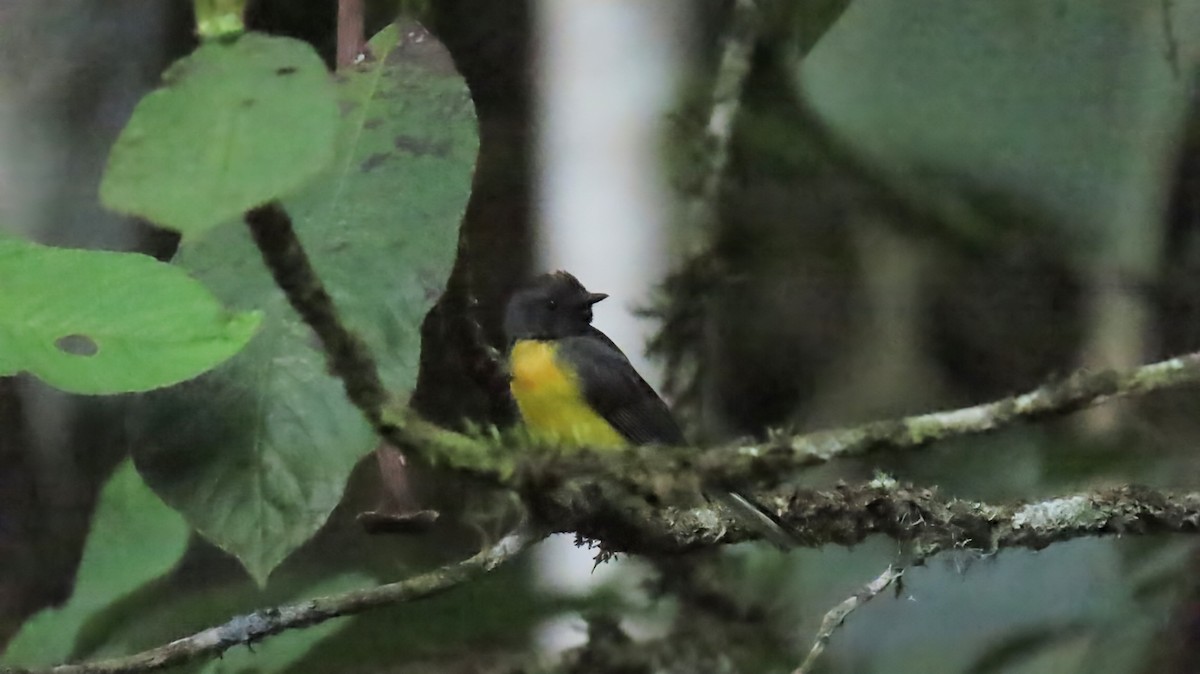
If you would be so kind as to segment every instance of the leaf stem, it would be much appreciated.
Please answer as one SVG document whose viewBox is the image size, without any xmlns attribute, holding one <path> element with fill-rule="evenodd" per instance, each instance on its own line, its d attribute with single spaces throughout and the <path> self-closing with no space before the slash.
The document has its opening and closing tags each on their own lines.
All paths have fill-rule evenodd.
<svg viewBox="0 0 1200 674">
<path fill-rule="evenodd" d="M 198 36 L 203 40 L 222 39 L 242 33 L 245 29 L 243 16 L 246 0 L 194 0 L 193 2 Z"/>
</svg>

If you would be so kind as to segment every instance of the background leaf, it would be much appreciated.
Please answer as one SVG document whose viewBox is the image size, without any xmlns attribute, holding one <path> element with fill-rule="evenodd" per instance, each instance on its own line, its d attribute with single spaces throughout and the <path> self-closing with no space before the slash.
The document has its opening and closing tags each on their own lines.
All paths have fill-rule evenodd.
<svg viewBox="0 0 1200 674">
<path fill-rule="evenodd" d="M 297 40 L 249 33 L 231 42 L 207 41 L 192 54 L 173 65 L 164 75 L 164 86 L 143 98 L 114 146 L 100 189 L 105 206 L 144 218 L 187 235 L 195 235 L 298 188 L 324 169 L 332 155 L 337 122 L 335 97 L 325 65 L 309 45 Z"/>
<path fill-rule="evenodd" d="M 262 308 L 266 315 L 263 332 L 240 357 L 203 379 L 147 401 L 139 428 L 137 458 L 153 487 L 209 539 L 238 558 L 260 584 L 289 552 L 310 538 L 337 503 L 351 468 L 377 441 L 359 412 L 348 403 L 339 382 L 329 375 L 308 327 L 301 323 L 271 279 L 244 227 L 229 227 L 182 247 L 178 262 L 204 280 L 217 295 L 238 306 Z M 443 48 L 422 28 L 388 28 L 371 42 L 372 58 L 337 77 L 342 118 L 338 154 L 330 170 L 301 195 L 284 203 L 295 220 L 296 230 L 347 321 L 369 343 L 391 392 L 404 396 L 414 385 L 419 357 L 421 320 L 440 293 L 455 256 L 458 224 L 468 192 L 478 142 L 470 95 Z"/>
<path fill-rule="evenodd" d="M 91 531 L 84 549 L 73 593 L 65 606 L 43 610 L 28 621 L 9 645 L 1 662 L 13 666 L 43 666 L 60 663 L 69 657 L 77 636 L 87 619 L 127 594 L 170 570 L 185 552 L 189 531 L 181 515 L 164 505 L 147 487 L 134 468 L 132 462 L 127 460 L 119 466 L 101 492 Z"/>
<path fill-rule="evenodd" d="M 232 356 L 248 342 L 261 321 L 256 313 L 230 313 L 201 285 L 179 269 L 139 254 L 52 248 L 10 239 L 0 239 L 0 376 L 27 370 L 55 387 L 71 392 L 91 394 L 142 391 L 177 383 L 205 371 Z"/>
</svg>

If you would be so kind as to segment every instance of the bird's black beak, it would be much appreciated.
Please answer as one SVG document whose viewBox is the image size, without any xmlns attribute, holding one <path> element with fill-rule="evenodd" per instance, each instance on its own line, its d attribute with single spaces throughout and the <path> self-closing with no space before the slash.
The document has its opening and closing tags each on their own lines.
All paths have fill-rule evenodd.
<svg viewBox="0 0 1200 674">
<path fill-rule="evenodd" d="M 589 306 L 593 305 L 607 298 L 609 294 L 601 293 L 588 293 L 586 297 L 586 305 Z"/>
</svg>

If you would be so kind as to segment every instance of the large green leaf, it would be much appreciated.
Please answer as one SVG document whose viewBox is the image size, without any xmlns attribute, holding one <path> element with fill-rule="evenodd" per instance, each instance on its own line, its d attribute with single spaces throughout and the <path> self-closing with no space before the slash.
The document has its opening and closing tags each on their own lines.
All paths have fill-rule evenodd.
<svg viewBox="0 0 1200 674">
<path fill-rule="evenodd" d="M 28 621 L 9 645 L 1 662 L 11 666 L 45 666 L 62 662 L 70 655 L 78 633 L 88 618 L 130 592 L 170 570 L 182 556 L 186 548 L 189 531 L 182 517 L 164 504 L 148 489 L 130 461 L 125 461 L 115 472 L 101 492 L 97 508 L 80 564 L 74 590 L 67 604 L 59 608 L 43 610 Z"/>
<path fill-rule="evenodd" d="M 265 328 L 243 354 L 209 376 L 147 401 L 136 456 L 153 487 L 211 541 L 237 556 L 260 584 L 283 558 L 312 535 L 335 506 L 354 462 L 373 448 L 376 439 L 359 412 L 348 403 L 339 382 L 329 375 L 309 328 L 301 323 L 269 276 L 244 227 L 230 227 L 183 246 L 178 261 L 234 305 L 264 310 Z M 390 391 L 402 396 L 414 386 L 419 356 L 419 323 L 441 291 L 455 256 L 458 224 L 466 202 L 478 142 L 471 100 L 446 51 L 422 28 L 390 28 L 371 41 L 372 58 L 337 77 L 342 117 L 337 156 L 331 169 L 302 194 L 285 202 L 298 234 L 347 321 L 371 347 Z"/>
<path fill-rule="evenodd" d="M 232 41 L 210 41 L 171 67 L 164 75 L 164 86 L 143 98 L 114 146 L 101 187 L 101 198 L 107 207 L 141 217 L 192 236 L 234 218 L 249 209 L 292 192 L 324 169 L 332 156 L 338 109 L 327 69 L 310 46 L 297 40 L 250 33 Z"/>
<path fill-rule="evenodd" d="M 27 370 L 55 387 L 72 392 L 90 394 L 141 391 L 172 384 L 200 374 L 232 356 L 249 342 L 261 318 L 255 313 L 230 313 L 200 284 L 179 269 L 139 254 L 52 248 L 12 239 L 0 239 L 0 376 Z"/>
</svg>

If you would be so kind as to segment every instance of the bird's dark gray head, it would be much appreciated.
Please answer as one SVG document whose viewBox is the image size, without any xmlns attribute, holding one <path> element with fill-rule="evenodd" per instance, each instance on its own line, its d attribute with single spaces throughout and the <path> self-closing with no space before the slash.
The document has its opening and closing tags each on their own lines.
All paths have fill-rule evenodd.
<svg viewBox="0 0 1200 674">
<path fill-rule="evenodd" d="M 563 270 L 538 276 L 527 286 L 513 294 L 507 305 L 504 324 L 506 335 L 510 343 L 519 339 L 552 339 L 589 333 L 592 318 L 592 306 L 608 296 L 602 293 L 591 293 L 572 275 Z"/>
</svg>

